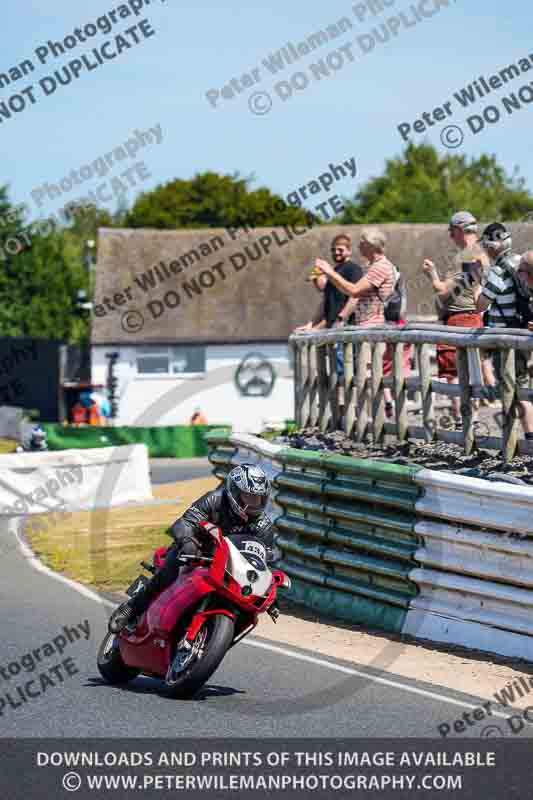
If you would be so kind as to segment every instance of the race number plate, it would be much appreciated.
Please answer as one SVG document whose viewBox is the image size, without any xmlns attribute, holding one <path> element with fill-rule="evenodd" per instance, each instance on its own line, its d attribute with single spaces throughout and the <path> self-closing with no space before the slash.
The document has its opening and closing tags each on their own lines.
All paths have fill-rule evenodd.
<svg viewBox="0 0 533 800">
<path fill-rule="evenodd" d="M 243 541 L 243 549 L 246 551 L 258 556 L 260 558 L 266 563 L 266 551 L 264 547 L 259 542 L 255 541 Z"/>
</svg>

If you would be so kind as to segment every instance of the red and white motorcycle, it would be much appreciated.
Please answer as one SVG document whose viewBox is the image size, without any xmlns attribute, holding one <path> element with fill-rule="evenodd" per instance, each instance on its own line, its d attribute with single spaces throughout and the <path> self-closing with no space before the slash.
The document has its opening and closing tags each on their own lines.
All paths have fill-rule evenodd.
<svg viewBox="0 0 533 800">
<path fill-rule="evenodd" d="M 190 698 L 203 686 L 219 666 L 228 650 L 240 641 L 256 627 L 260 615 L 267 611 L 275 621 L 278 614 L 275 604 L 278 587 L 290 588 L 290 579 L 283 571 L 269 569 L 265 547 L 259 540 L 244 536 L 226 538 L 219 528 L 209 523 L 201 523 L 215 546 L 211 557 L 181 556 L 180 563 L 187 566 L 172 585 L 160 593 L 143 615 L 134 630 L 126 628 L 118 634 L 107 633 L 100 647 L 97 660 L 99 672 L 110 684 L 125 683 L 141 674 L 162 678 L 168 695 L 177 698 Z M 154 566 L 141 562 L 142 566 L 152 572 L 163 565 L 168 548 L 161 548 L 154 554 Z M 147 577 L 141 574 L 126 591 L 131 597 Z"/>
</svg>

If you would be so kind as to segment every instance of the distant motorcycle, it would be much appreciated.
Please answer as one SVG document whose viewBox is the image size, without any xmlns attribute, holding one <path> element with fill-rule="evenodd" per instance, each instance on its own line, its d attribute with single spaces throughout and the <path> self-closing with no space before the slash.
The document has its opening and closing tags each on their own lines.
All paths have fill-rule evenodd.
<svg viewBox="0 0 533 800">
<path fill-rule="evenodd" d="M 181 556 L 180 563 L 189 569 L 180 571 L 179 577 L 153 601 L 134 629 L 127 627 L 118 634 L 108 633 L 101 644 L 97 658 L 99 673 L 111 684 L 126 683 L 141 674 L 164 679 L 166 695 L 175 698 L 190 698 L 205 684 L 219 666 L 228 650 L 239 642 L 256 627 L 259 615 L 266 612 L 275 620 L 279 614 L 275 603 L 278 587 L 290 588 L 290 578 L 281 570 L 269 570 L 265 547 L 259 540 L 241 535 L 230 540 L 215 526 L 204 524 L 214 546 L 212 556 Z M 154 566 L 141 562 L 142 566 L 152 572 L 163 565 L 168 548 L 161 548 L 154 553 Z M 126 592 L 131 596 L 148 580 L 145 575 L 140 575 Z"/>
</svg>

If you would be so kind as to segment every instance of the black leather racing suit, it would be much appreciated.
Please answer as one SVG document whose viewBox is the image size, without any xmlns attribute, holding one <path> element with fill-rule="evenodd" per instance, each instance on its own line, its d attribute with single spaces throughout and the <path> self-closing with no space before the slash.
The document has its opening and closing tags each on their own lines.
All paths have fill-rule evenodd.
<svg viewBox="0 0 533 800">
<path fill-rule="evenodd" d="M 154 597 L 171 584 L 178 576 L 180 566 L 178 562 L 179 555 L 200 555 L 205 547 L 212 541 L 200 526 L 200 522 L 210 522 L 220 527 L 224 535 L 230 537 L 242 534 L 261 540 L 267 549 L 272 548 L 274 527 L 269 517 L 263 514 L 246 523 L 232 511 L 231 507 L 224 488 L 221 487 L 202 496 L 168 529 L 174 539 L 174 543 L 166 554 L 164 567 L 156 573 L 143 590 L 136 593 L 130 603 L 136 614 L 140 615 L 147 609 Z"/>
</svg>

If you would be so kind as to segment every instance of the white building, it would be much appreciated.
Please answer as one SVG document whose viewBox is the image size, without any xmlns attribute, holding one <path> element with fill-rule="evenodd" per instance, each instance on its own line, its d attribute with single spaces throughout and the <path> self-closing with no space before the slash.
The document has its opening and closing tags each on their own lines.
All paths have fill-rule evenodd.
<svg viewBox="0 0 533 800">
<path fill-rule="evenodd" d="M 92 382 L 105 382 L 108 365 L 105 353 L 116 352 L 120 355 L 114 372 L 118 378 L 119 414 L 116 425 L 141 425 L 150 426 L 188 424 L 195 410 L 199 408 L 210 424 L 229 424 L 240 431 L 259 432 L 267 421 L 293 419 L 293 379 L 289 361 L 287 343 L 251 343 L 243 344 L 136 345 L 92 346 Z M 255 354 L 252 359 L 253 368 L 242 367 L 239 377 L 245 375 L 238 388 L 235 378 L 240 365 L 249 354 Z M 268 396 L 250 396 L 242 392 L 266 392 L 273 378 L 273 386 Z M 258 371 L 256 367 L 262 361 L 268 361 L 274 373 L 264 366 Z"/>
<path fill-rule="evenodd" d="M 210 424 L 229 424 L 240 431 L 259 432 L 266 421 L 294 419 L 294 384 L 287 340 L 293 328 L 315 314 L 321 300 L 305 278 L 317 246 L 291 240 L 279 228 L 275 247 L 268 256 L 257 248 L 258 237 L 263 236 L 264 245 L 270 232 L 258 228 L 233 240 L 227 231 L 171 231 L 100 229 L 92 337 L 92 378 L 95 383 L 106 383 L 108 360 L 105 354 L 118 353 L 115 370 L 118 381 L 119 415 L 115 424 L 156 426 L 188 423 L 195 409 L 200 408 Z M 291 257 L 298 245 L 298 260 L 304 264 L 297 275 L 290 269 Z"/>
</svg>

